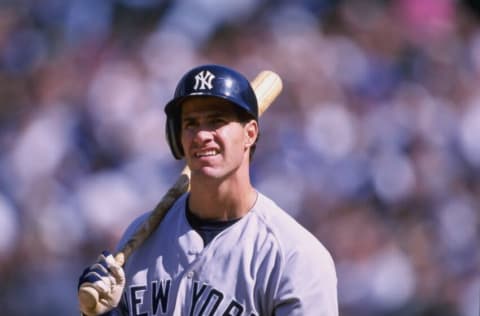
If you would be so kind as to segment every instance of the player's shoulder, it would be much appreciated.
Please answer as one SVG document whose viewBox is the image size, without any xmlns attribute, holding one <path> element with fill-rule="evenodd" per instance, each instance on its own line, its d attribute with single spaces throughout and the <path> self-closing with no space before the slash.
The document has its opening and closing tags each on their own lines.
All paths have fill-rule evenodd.
<svg viewBox="0 0 480 316">
<path fill-rule="evenodd" d="M 127 228 L 123 234 L 117 246 L 117 250 L 122 248 L 135 233 L 140 229 L 142 225 L 148 221 L 154 210 L 149 210 L 139 215 L 131 221 Z M 178 198 L 167 212 L 164 217 L 159 226 L 166 225 L 165 222 L 174 217 L 179 217 L 181 213 L 179 210 L 184 209 L 187 194 L 184 194 Z"/>
<path fill-rule="evenodd" d="M 293 236 L 293 241 L 318 242 L 320 241 L 314 236 L 292 216 L 284 210 L 273 200 L 261 193 L 259 193 L 257 202 L 252 210 L 253 212 L 271 233 L 282 239 L 292 240 Z"/>
<path fill-rule="evenodd" d="M 316 237 L 296 220 L 296 219 L 284 210 L 274 201 L 260 192 L 255 206 L 252 210 L 252 215 L 257 217 L 259 224 L 259 229 L 263 229 L 265 234 L 274 239 L 280 248 L 285 254 L 292 253 L 302 254 L 303 253 L 308 254 L 309 257 L 321 257 L 326 260 L 331 260 L 331 256 L 329 252 L 317 237 Z"/>
</svg>

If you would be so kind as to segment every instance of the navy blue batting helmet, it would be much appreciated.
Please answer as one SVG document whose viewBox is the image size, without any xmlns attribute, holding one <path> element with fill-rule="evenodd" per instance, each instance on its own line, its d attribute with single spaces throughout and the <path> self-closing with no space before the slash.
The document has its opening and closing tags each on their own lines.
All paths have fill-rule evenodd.
<svg viewBox="0 0 480 316">
<path fill-rule="evenodd" d="M 258 120 L 258 107 L 256 95 L 248 80 L 241 74 L 234 70 L 224 66 L 211 64 L 209 65 L 203 65 L 192 69 L 183 76 L 177 85 L 173 99 L 166 104 L 165 111 L 167 116 L 166 125 L 166 134 L 168 143 L 173 154 L 176 159 L 181 159 L 184 155 L 179 136 L 180 134 L 180 125 L 181 103 L 189 98 L 203 96 L 215 97 L 224 99 L 237 106 L 246 113 L 250 115 L 253 119 Z"/>
</svg>

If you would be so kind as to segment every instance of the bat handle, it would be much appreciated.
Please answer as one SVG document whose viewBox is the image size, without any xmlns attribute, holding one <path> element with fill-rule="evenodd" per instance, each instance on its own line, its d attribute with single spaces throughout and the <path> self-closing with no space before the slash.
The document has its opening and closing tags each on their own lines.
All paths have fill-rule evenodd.
<svg viewBox="0 0 480 316">
<path fill-rule="evenodd" d="M 100 299 L 100 295 L 95 287 L 90 283 L 86 283 L 81 285 L 78 291 L 78 300 L 82 310 L 86 310 L 94 312 L 98 303 Z M 115 260 L 119 266 L 123 266 L 125 262 L 125 257 L 126 255 L 122 250 L 115 255 Z"/>
</svg>

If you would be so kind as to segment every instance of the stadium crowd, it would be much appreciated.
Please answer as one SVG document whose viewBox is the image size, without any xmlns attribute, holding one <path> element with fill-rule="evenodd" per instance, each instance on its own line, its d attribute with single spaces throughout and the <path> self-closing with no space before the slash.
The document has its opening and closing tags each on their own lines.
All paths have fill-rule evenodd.
<svg viewBox="0 0 480 316">
<path fill-rule="evenodd" d="M 247 0 L 224 1 L 220 0 L 82 0 L 6 1 L 0 1 L 0 301 L 3 315 L 77 315 L 76 285 L 80 272 L 104 249 L 113 249 L 127 224 L 136 216 L 153 208 L 175 179 L 183 164 L 172 159 L 164 137 L 164 105 L 171 97 L 178 79 L 189 68 L 204 63 L 221 63 L 236 68 L 252 79 L 263 68 L 278 72 L 284 81 L 284 92 L 260 121 L 261 136 L 253 164 L 254 184 L 292 214 L 328 247 L 337 265 L 340 314 L 344 316 L 475 316 L 480 311 L 480 28 L 479 8 L 475 1 L 445 0 L 303 0 L 299 1 Z"/>
</svg>

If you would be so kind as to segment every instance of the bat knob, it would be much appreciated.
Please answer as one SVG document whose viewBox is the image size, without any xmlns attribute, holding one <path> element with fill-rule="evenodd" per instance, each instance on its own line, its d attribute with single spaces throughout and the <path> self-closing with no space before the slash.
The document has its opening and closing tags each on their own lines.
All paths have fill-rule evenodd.
<svg viewBox="0 0 480 316">
<path fill-rule="evenodd" d="M 99 294 L 97 290 L 90 285 L 86 284 L 84 284 L 79 288 L 78 295 L 78 299 L 80 306 L 80 310 L 86 314 L 90 314 L 94 313 L 96 307 L 99 301 Z"/>
</svg>

